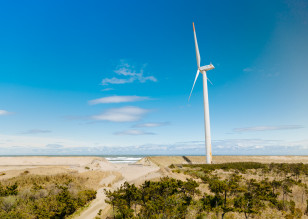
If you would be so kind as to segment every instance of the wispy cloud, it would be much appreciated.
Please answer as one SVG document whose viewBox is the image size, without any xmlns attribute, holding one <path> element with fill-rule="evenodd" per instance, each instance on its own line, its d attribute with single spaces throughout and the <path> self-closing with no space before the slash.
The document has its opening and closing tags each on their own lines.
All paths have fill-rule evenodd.
<svg viewBox="0 0 308 219">
<path fill-rule="evenodd" d="M 92 105 L 104 103 L 115 103 L 132 102 L 141 101 L 149 99 L 148 97 L 136 96 L 108 96 L 110 97 L 105 97 L 97 99 L 91 100 L 89 102 L 90 105 Z"/>
<path fill-rule="evenodd" d="M 136 127 L 157 127 L 164 126 L 170 124 L 167 122 L 160 122 L 158 123 L 143 123 L 135 125 L 133 126 Z"/>
<path fill-rule="evenodd" d="M 12 113 L 5 110 L 0 110 L 0 116 L 12 114 Z"/>
<path fill-rule="evenodd" d="M 265 131 L 282 130 L 289 130 L 305 128 L 303 126 L 299 125 L 282 125 L 280 126 L 258 126 L 250 127 L 240 128 L 236 128 L 232 131 L 239 132 L 248 132 L 261 131 Z"/>
<path fill-rule="evenodd" d="M 223 140 L 214 140 L 213 143 L 214 146 L 219 149 L 224 149 L 232 151 L 238 151 L 252 149 L 258 149 L 266 147 L 272 147 L 280 145 L 280 146 L 284 144 L 284 142 L 282 141 L 274 140 L 254 139 L 225 139 Z"/>
<path fill-rule="evenodd" d="M 132 83 L 134 80 L 134 78 L 125 79 L 121 79 L 114 77 L 112 78 L 106 78 L 102 80 L 102 85 L 115 84 L 121 84 Z"/>
<path fill-rule="evenodd" d="M 127 130 L 120 132 L 113 133 L 116 135 L 154 135 L 155 133 L 150 132 L 146 132 L 142 130 L 130 129 L 131 130 Z"/>
<path fill-rule="evenodd" d="M 226 139 L 224 140 L 219 140 L 213 141 L 213 150 L 218 152 L 221 154 L 226 153 L 224 154 L 249 155 L 304 155 L 308 155 L 308 140 L 297 141 L 295 142 L 291 142 L 280 140 L 256 139 Z"/>
<path fill-rule="evenodd" d="M 65 146 L 58 144 L 48 144 L 44 147 L 52 149 L 57 149 L 62 148 Z"/>
<path fill-rule="evenodd" d="M 253 70 L 254 69 L 248 67 L 242 70 L 245 72 L 252 72 Z"/>
<path fill-rule="evenodd" d="M 92 116 L 92 119 L 97 120 L 115 122 L 132 122 L 137 121 L 141 119 L 142 115 L 146 114 L 149 110 L 137 107 L 131 106 L 126 106 L 128 107 L 116 108 L 110 109 L 106 111 L 99 115 Z"/>
<path fill-rule="evenodd" d="M 22 134 L 34 134 L 47 133 L 51 133 L 51 131 L 50 130 L 36 129 L 32 129 L 21 133 Z"/>
<path fill-rule="evenodd" d="M 112 88 L 106 88 L 104 89 L 100 90 L 102 91 L 110 91 L 115 89 Z"/>
<path fill-rule="evenodd" d="M 126 63 L 122 63 L 122 64 L 118 66 L 116 70 L 114 72 L 118 75 L 124 77 L 124 78 L 113 77 L 111 78 L 106 78 L 102 80 L 102 85 L 115 84 L 122 84 L 131 83 L 135 81 L 139 81 L 140 83 L 144 83 L 147 81 L 151 81 L 155 82 L 158 80 L 153 76 L 144 76 L 144 70 L 142 67 L 139 72 L 136 72 L 133 67 Z"/>
</svg>

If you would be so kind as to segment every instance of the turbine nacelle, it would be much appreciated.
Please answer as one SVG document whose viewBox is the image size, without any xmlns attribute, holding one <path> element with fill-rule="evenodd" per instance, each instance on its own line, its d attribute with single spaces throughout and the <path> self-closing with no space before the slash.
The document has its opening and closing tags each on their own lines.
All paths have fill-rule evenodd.
<svg viewBox="0 0 308 219">
<path fill-rule="evenodd" d="M 211 63 L 210 65 L 206 65 L 199 68 L 199 71 L 202 72 L 211 70 L 215 68 Z"/>
</svg>

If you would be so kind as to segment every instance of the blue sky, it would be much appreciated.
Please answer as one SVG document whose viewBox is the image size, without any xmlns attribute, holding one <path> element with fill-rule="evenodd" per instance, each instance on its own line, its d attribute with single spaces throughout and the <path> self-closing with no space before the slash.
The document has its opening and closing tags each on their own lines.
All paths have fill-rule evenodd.
<svg viewBox="0 0 308 219">
<path fill-rule="evenodd" d="M 202 65 L 212 63 L 216 67 L 207 74 L 214 85 L 209 84 L 209 97 L 213 155 L 265 154 L 308 155 L 308 69 L 308 2 L 303 0 L 287 1 L 262 1 L 111 1 L 8 1 L 0 3 L 0 20 L 1 24 L 0 47 L 0 154 L 172 154 L 205 155 L 202 86 L 201 78 L 197 81 L 190 102 L 187 101 L 197 69 L 193 37 L 192 22 L 195 22 Z"/>
</svg>

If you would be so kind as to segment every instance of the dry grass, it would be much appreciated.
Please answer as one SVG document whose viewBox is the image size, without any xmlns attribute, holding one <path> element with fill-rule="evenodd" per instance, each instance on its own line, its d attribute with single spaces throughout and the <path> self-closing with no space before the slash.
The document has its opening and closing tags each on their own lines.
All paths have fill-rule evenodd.
<svg viewBox="0 0 308 219">
<path fill-rule="evenodd" d="M 104 172 L 100 171 L 87 171 L 82 173 L 76 174 L 85 179 L 86 179 L 85 185 L 89 188 L 96 190 L 101 187 L 100 182 L 102 179 L 107 177 L 111 175 L 112 173 L 109 171 Z"/>
<path fill-rule="evenodd" d="M 107 177 L 113 173 L 109 172 L 95 171 L 90 171 L 79 173 L 77 171 L 66 173 L 61 173 L 49 175 L 45 174 L 46 175 L 41 175 L 33 174 L 30 169 L 29 173 L 25 173 L 25 171 L 21 172 L 18 176 L 7 179 L 0 179 L 0 183 L 5 186 L 14 184 L 16 182 L 20 189 L 28 187 L 32 187 L 34 183 L 40 184 L 44 183 L 65 184 L 69 182 L 73 178 L 75 183 L 84 185 L 88 188 L 96 190 L 101 187 L 100 182 L 103 178 Z"/>
<path fill-rule="evenodd" d="M 11 169 L 1 172 L 5 175 L 1 175 L 0 173 L 0 180 L 3 180 L 19 176 L 19 175 L 24 174 L 27 170 L 30 174 L 41 175 L 49 175 L 64 174 L 68 174 L 73 173 L 78 171 L 71 170 L 67 168 L 63 167 L 57 167 L 51 166 L 47 167 L 41 166 L 43 167 L 35 167 L 21 168 Z"/>
<path fill-rule="evenodd" d="M 112 182 L 110 183 L 113 184 L 124 179 L 124 178 L 121 173 L 117 172 L 113 172 L 113 176 L 114 174 L 116 176 Z"/>
</svg>

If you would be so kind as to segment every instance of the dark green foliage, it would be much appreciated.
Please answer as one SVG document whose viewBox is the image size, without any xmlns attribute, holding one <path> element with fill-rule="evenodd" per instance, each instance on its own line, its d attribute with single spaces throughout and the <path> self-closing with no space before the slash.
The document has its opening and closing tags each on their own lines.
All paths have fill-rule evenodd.
<svg viewBox="0 0 308 219">
<path fill-rule="evenodd" d="M 126 182 L 117 190 L 113 192 L 109 191 L 106 191 L 107 198 L 106 202 L 112 205 L 115 212 L 117 212 L 121 218 L 130 218 L 137 215 L 142 218 L 184 218 L 187 213 L 187 208 L 191 203 L 195 194 L 200 193 L 197 189 L 198 183 L 192 180 L 188 180 L 185 182 L 166 177 L 161 179 L 161 181 L 157 182 L 146 181 L 138 188 Z M 139 212 L 135 212 L 138 206 Z"/>
<path fill-rule="evenodd" d="M 243 193 L 245 194 L 234 198 L 234 204 L 235 210 L 239 212 L 243 212 L 245 216 L 245 218 L 250 218 L 248 217 L 252 214 L 258 214 L 260 211 L 263 206 L 264 208 L 264 206 L 260 199 L 254 198 L 252 193 L 250 192 L 246 192 L 248 193 Z"/>
<path fill-rule="evenodd" d="M 189 179 L 183 181 L 170 178 L 163 178 L 158 182 L 147 181 L 138 188 L 133 185 L 126 183 L 120 188 L 114 192 L 106 191 L 107 197 L 106 202 L 113 206 L 115 217 L 120 218 L 192 218 L 188 213 L 193 208 L 195 218 L 201 218 L 205 216 L 216 214 L 216 218 L 224 218 L 229 212 L 233 212 L 243 214 L 246 218 L 250 218 L 259 215 L 262 219 L 264 212 L 275 212 L 279 211 L 283 218 L 301 218 L 304 213 L 308 215 L 308 200 L 306 209 L 298 205 L 294 200 L 302 200 L 301 205 L 307 198 L 307 164 L 264 164 L 252 162 L 239 162 L 237 163 L 214 164 L 208 165 L 170 165 L 173 173 L 182 172 L 198 180 L 196 181 Z M 205 185 L 209 189 L 209 193 L 200 194 L 198 181 Z M 297 186 L 297 190 L 301 197 L 294 198 L 293 186 Z"/>
<path fill-rule="evenodd" d="M 288 174 L 292 174 L 293 177 L 294 175 L 297 180 L 298 178 L 301 174 L 308 175 L 308 164 L 298 163 L 272 163 L 269 165 L 269 169 L 278 172 L 282 172 L 286 175 Z"/>
<path fill-rule="evenodd" d="M 230 169 L 241 171 L 239 172 L 244 172 L 249 169 L 261 169 L 266 167 L 266 164 L 259 163 L 255 162 L 235 162 L 231 163 L 213 164 L 186 164 L 182 166 L 186 167 L 195 168 L 200 168 L 204 171 L 208 172 L 209 171 L 213 171 L 217 169 L 228 170 L 232 170 Z"/>
<path fill-rule="evenodd" d="M 57 186 L 58 194 L 54 195 L 49 195 L 43 198 L 35 200 L 33 204 L 33 210 L 37 218 L 62 218 L 73 213 L 80 207 L 84 205 L 89 201 L 95 198 L 95 191 L 91 190 L 80 191 L 77 195 L 74 195 L 69 191 L 67 186 Z"/>
<path fill-rule="evenodd" d="M 42 178 L 38 183 L 34 183 L 30 188 L 25 186 L 21 187 L 19 186 L 18 182 L 21 182 L 20 177 L 15 179 L 15 183 L 11 185 L 4 186 L 0 185 L 0 193 L 2 197 L 0 197 L 0 218 L 18 218 L 22 219 L 31 218 L 43 219 L 47 218 L 60 219 L 72 214 L 78 209 L 96 197 L 96 191 L 87 189 L 81 186 L 77 186 L 74 182 L 75 179 L 71 177 L 67 177 L 68 180 L 63 184 L 55 184 L 50 182 L 47 176 L 44 181 Z M 27 175 L 23 175 L 23 177 L 34 177 Z M 13 179 L 9 181 L 14 181 Z M 21 178 L 25 180 L 27 179 Z"/>
<path fill-rule="evenodd" d="M 234 198 L 234 204 L 235 210 L 239 212 L 243 212 L 245 216 L 245 218 L 250 218 L 248 217 L 252 214 L 256 214 L 260 213 L 261 209 L 265 208 L 266 206 L 266 202 L 268 202 L 272 204 L 273 205 L 277 205 L 278 201 L 277 199 L 277 195 L 272 191 L 271 184 L 269 181 L 265 180 L 258 182 L 256 180 L 252 179 L 247 181 L 246 180 L 246 185 L 242 192 L 238 194 L 238 196 Z"/>
<path fill-rule="evenodd" d="M 0 184 L 0 195 L 1 197 L 4 196 L 17 195 L 18 193 L 17 186 L 18 188 L 17 183 L 13 183 L 15 184 L 9 185 L 5 187 Z"/>
<path fill-rule="evenodd" d="M 174 163 L 173 165 L 172 163 L 169 167 L 169 168 L 174 169 L 175 167 Z"/>
<path fill-rule="evenodd" d="M 222 211 L 222 219 L 226 213 L 229 212 L 234 211 L 234 207 L 233 207 L 229 197 L 233 195 L 238 193 L 243 190 L 240 186 L 241 176 L 240 176 L 236 174 L 232 174 L 229 178 L 225 180 L 221 180 L 217 177 L 209 178 L 208 181 L 210 191 L 215 194 L 212 198 L 212 196 L 206 196 L 210 204 L 210 209 L 215 211 L 218 214 L 219 211 Z"/>
<path fill-rule="evenodd" d="M 303 174 L 304 175 L 308 175 L 308 164 L 298 163 L 276 163 L 266 164 L 254 162 L 232 162 L 232 163 L 210 164 L 187 164 L 183 165 L 183 167 L 187 167 L 195 169 L 197 168 L 200 169 L 206 173 L 208 173 L 218 169 L 226 170 L 233 170 L 238 171 L 244 173 L 248 170 L 253 169 L 262 169 L 262 172 L 265 173 L 272 171 L 280 173 L 284 173 L 285 175 L 290 174 L 295 177 L 296 180 L 298 180 L 299 176 Z"/>
<path fill-rule="evenodd" d="M 114 192 L 108 191 L 105 190 L 107 198 L 108 198 L 105 202 L 110 204 L 119 211 L 120 215 L 124 218 L 128 218 L 132 216 L 133 215 L 133 211 L 131 208 L 133 204 L 137 205 L 137 201 L 139 200 L 140 196 L 140 194 L 138 190 L 135 186 L 136 185 L 130 185 L 129 183 L 125 182 L 119 189 Z"/>
</svg>

